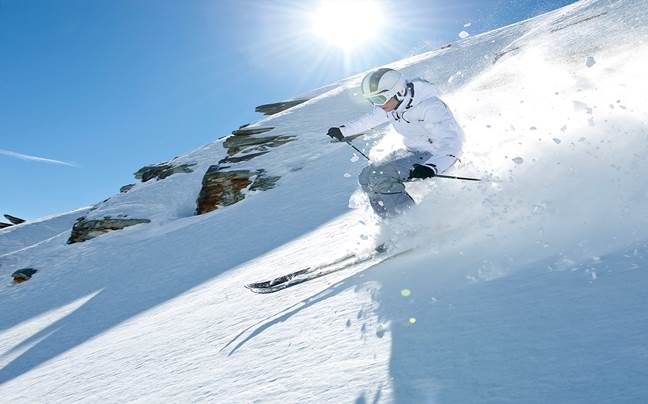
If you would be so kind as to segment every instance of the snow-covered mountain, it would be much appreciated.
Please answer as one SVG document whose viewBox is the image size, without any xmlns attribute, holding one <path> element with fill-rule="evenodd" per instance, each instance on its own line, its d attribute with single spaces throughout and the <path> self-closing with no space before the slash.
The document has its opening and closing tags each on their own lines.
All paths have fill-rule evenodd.
<svg viewBox="0 0 648 404">
<path fill-rule="evenodd" d="M 3 402 L 282 402 L 605 403 L 648 402 L 648 314 L 648 231 L 648 158 L 648 4 L 647 0 L 585 1 L 392 64 L 410 78 L 421 77 L 434 83 L 466 132 L 465 153 L 453 174 L 484 177 L 481 183 L 436 179 L 409 185 L 419 206 L 401 217 L 381 224 L 370 214 L 355 179 L 366 163 L 345 144 L 330 143 L 325 129 L 366 113 L 370 107 L 359 95 L 360 74 L 306 95 L 306 102 L 261 120 L 244 129 L 274 128 L 258 136 L 272 136 L 276 144 L 232 150 L 233 135 L 173 159 L 169 164 L 191 168 L 158 180 L 153 178 L 90 208 L 0 230 L 0 366 L 0 396 Z M 242 286 L 358 251 L 366 251 L 385 238 L 413 251 L 377 265 L 364 264 L 273 294 L 255 295 Z M 236 202 L 196 216 L 195 212 L 205 172 L 221 160 L 221 170 L 248 173 Z M 67 244 L 74 223 L 80 215 L 93 222 L 109 217 L 146 219 L 151 221 L 104 234 L 87 241 Z M 354 142 L 378 160 L 400 146 L 398 136 L 385 126 Z M 28 282 L 12 284 L 10 274 L 27 266 L 39 270 Z M 254 190 L 250 183 L 266 176 L 273 185 Z"/>
</svg>

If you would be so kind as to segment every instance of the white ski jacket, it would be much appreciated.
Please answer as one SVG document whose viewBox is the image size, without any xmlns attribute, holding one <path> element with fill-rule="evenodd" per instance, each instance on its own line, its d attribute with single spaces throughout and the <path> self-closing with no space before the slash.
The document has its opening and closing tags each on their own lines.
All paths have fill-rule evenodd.
<svg viewBox="0 0 648 404">
<path fill-rule="evenodd" d="M 417 79 L 407 83 L 406 97 L 396 110 L 389 112 L 385 112 L 378 107 L 374 107 L 373 111 L 354 121 L 342 125 L 340 129 L 344 137 L 363 132 L 387 122 L 391 123 L 397 132 L 403 136 L 405 145 L 408 151 L 426 151 L 432 153 L 432 157 L 427 160 L 425 164 L 434 165 L 439 173 L 445 171 L 455 163 L 460 156 L 464 137 L 463 132 L 446 104 L 436 96 L 436 90 L 429 82 Z"/>
</svg>

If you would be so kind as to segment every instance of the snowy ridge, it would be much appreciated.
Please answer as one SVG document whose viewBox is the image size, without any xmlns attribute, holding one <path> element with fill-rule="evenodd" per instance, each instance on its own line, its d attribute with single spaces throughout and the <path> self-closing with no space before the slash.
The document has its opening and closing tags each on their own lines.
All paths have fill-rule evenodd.
<svg viewBox="0 0 648 404">
<path fill-rule="evenodd" d="M 235 167 L 243 169 L 261 168 L 281 177 L 275 190 L 248 193 L 242 202 L 204 215 L 193 216 L 203 172 L 226 154 L 221 139 L 175 159 L 174 164 L 193 163 L 194 172 L 138 184 L 128 193 L 116 195 L 90 212 L 80 211 L 0 231 L 0 276 L 28 266 L 40 269 L 33 279 L 21 285 L 0 284 L 0 396 L 7 402 L 141 401 L 282 402 L 645 402 L 648 317 L 645 313 L 648 251 L 648 184 L 642 174 L 648 172 L 648 81 L 644 79 L 648 57 L 648 10 L 645 0 L 583 1 L 526 21 L 453 43 L 453 47 L 429 52 L 391 64 L 412 78 L 420 76 L 436 84 L 468 136 L 463 157 L 454 174 L 486 178 L 480 184 L 438 180 L 410 184 L 411 193 L 421 204 L 402 217 L 380 226 L 367 211 L 363 196 L 357 192 L 356 177 L 365 164 L 347 145 L 328 142 L 326 128 L 356 117 L 369 109 L 358 93 L 359 75 L 313 92 L 315 99 L 251 125 L 275 128 L 271 134 L 297 136 L 297 140 Z M 269 296 L 251 294 L 243 285 L 356 251 L 369 251 L 378 239 L 398 239 L 398 247 L 417 247 L 415 252 L 374 267 L 360 266 Z M 80 244 L 65 244 L 77 212 L 91 218 L 122 214 L 152 219 L 150 224 L 133 226 Z M 398 136 L 382 127 L 355 144 L 381 159 L 399 145 Z"/>
</svg>

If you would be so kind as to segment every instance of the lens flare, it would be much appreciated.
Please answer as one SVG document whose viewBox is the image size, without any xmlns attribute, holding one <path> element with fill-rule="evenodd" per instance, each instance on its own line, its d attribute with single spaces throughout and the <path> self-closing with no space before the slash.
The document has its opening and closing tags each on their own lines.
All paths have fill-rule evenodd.
<svg viewBox="0 0 648 404">
<path fill-rule="evenodd" d="M 312 32 L 333 46 L 349 51 L 379 35 L 383 24 L 383 14 L 379 3 L 375 1 L 355 0 L 340 1 L 336 0 L 323 1 L 319 7 L 311 16 Z"/>
</svg>

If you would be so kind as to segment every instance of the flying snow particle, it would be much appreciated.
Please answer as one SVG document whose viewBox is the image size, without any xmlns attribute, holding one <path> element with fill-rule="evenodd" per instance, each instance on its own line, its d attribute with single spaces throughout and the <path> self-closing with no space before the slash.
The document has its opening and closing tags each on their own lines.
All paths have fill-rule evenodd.
<svg viewBox="0 0 648 404">
<path fill-rule="evenodd" d="M 465 31 L 461 31 L 458 35 L 461 39 L 464 39 L 470 36 L 470 34 L 469 33 Z"/>
<path fill-rule="evenodd" d="M 359 156 L 355 153 L 354 152 L 350 160 L 350 161 L 355 163 L 356 162 L 359 160 Z"/>
<path fill-rule="evenodd" d="M 588 56 L 586 60 L 586 66 L 589 68 L 595 65 L 596 63 L 594 57 L 590 56 Z"/>
<path fill-rule="evenodd" d="M 410 324 L 415 324 L 417 320 L 416 319 L 415 317 L 410 317 L 408 321 L 409 321 Z"/>
<path fill-rule="evenodd" d="M 512 160 L 514 163 L 519 165 L 523 163 L 524 161 L 525 160 L 521 157 L 515 157 L 517 158 L 513 158 Z"/>
<path fill-rule="evenodd" d="M 411 291 L 408 289 L 404 289 L 401 291 L 401 295 L 404 297 L 409 297 L 411 295 Z"/>
<path fill-rule="evenodd" d="M 345 173 L 344 176 L 346 178 L 350 178 L 352 175 L 349 173 Z"/>
<path fill-rule="evenodd" d="M 463 75 L 462 71 L 457 71 L 457 72 L 452 75 L 452 76 L 448 78 L 448 83 L 452 83 L 455 80 L 459 78 Z"/>
<path fill-rule="evenodd" d="M 471 22 L 466 22 L 468 23 L 464 24 L 464 28 L 470 27 L 472 24 Z"/>
</svg>

